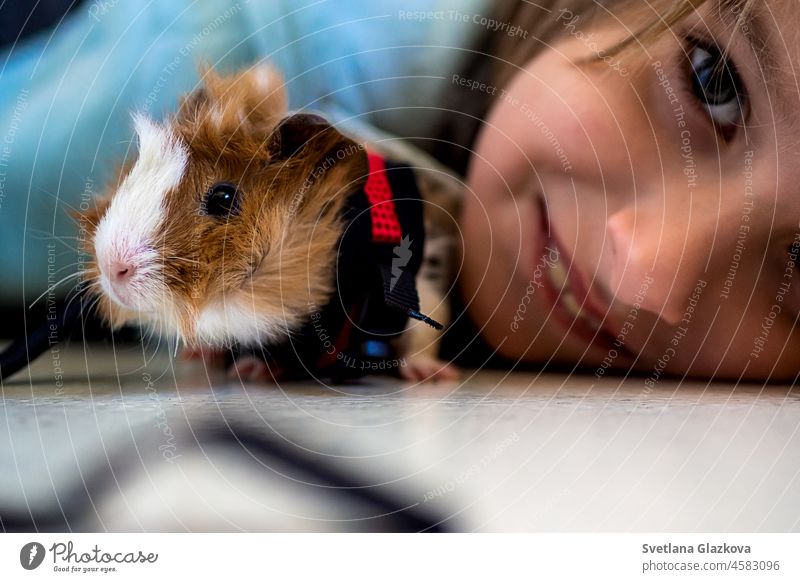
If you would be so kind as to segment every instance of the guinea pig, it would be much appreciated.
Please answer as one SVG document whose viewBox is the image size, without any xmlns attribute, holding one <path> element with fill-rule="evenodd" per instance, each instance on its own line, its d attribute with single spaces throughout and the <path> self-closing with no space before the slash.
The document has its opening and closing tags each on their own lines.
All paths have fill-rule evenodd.
<svg viewBox="0 0 800 582">
<path fill-rule="evenodd" d="M 362 186 L 370 170 L 365 146 L 344 135 L 317 115 L 287 113 L 287 98 L 282 77 L 274 68 L 262 65 L 230 76 L 203 70 L 201 86 L 182 99 L 177 112 L 160 123 L 138 113 L 133 116 L 138 143 L 138 158 L 123 166 L 105 195 L 98 198 L 94 208 L 80 216 L 85 231 L 84 246 L 89 255 L 85 289 L 95 297 L 98 312 L 112 328 L 132 323 L 149 326 L 158 334 L 177 337 L 193 353 L 230 350 L 231 346 L 267 346 L 279 344 L 309 321 L 309 305 L 325 305 L 330 299 L 336 284 L 337 249 L 343 230 L 342 212 L 349 193 Z M 397 371 L 408 379 L 454 378 L 453 369 L 425 353 Z M 252 354 L 235 362 L 234 370 L 253 379 L 273 376 L 266 361 Z"/>
</svg>

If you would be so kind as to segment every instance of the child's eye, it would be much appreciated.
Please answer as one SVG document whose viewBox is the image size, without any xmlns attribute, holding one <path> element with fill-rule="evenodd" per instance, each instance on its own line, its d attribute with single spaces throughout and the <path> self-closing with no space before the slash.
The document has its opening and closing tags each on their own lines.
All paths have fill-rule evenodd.
<svg viewBox="0 0 800 582">
<path fill-rule="evenodd" d="M 732 138 L 735 133 L 737 126 L 741 124 L 744 117 L 745 97 L 741 80 L 734 67 L 717 48 L 693 42 L 688 52 L 691 69 L 692 90 L 697 99 L 704 105 L 711 119 L 726 140 Z"/>
</svg>

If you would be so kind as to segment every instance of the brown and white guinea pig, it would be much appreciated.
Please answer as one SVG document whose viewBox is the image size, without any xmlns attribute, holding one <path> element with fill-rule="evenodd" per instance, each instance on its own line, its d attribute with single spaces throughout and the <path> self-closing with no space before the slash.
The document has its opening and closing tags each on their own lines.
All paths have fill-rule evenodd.
<svg viewBox="0 0 800 582">
<path fill-rule="evenodd" d="M 150 325 L 160 335 L 177 336 L 189 349 L 225 348 L 233 344 L 258 345 L 278 342 L 308 318 L 308 305 L 324 305 L 332 292 L 337 243 L 342 231 L 340 210 L 347 193 L 358 187 L 368 173 L 366 149 L 314 115 L 287 115 L 287 98 L 282 78 L 275 69 L 264 65 L 225 77 L 208 70 L 204 71 L 202 85 L 183 99 L 177 113 L 161 123 L 139 114 L 133 117 L 138 141 L 138 159 L 122 168 L 117 179 L 92 210 L 83 215 L 86 248 L 91 258 L 87 271 L 87 290 L 97 296 L 97 311 L 113 328 L 129 323 Z M 414 359 L 401 375 L 418 380 L 433 377 L 453 378 L 453 370 L 427 355 Z M 250 360 L 238 364 L 248 377 L 267 377 L 266 365 Z M 325 159 L 335 159 L 334 164 L 320 164 Z"/>
</svg>

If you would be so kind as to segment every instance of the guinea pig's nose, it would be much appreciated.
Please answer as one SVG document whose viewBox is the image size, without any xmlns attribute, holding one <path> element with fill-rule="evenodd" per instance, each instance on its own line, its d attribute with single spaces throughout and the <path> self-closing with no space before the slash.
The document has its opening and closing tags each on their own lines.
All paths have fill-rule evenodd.
<svg viewBox="0 0 800 582">
<path fill-rule="evenodd" d="M 108 273 L 112 281 L 116 283 L 124 283 L 130 279 L 135 272 L 135 267 L 132 263 L 123 261 L 110 261 Z"/>
</svg>

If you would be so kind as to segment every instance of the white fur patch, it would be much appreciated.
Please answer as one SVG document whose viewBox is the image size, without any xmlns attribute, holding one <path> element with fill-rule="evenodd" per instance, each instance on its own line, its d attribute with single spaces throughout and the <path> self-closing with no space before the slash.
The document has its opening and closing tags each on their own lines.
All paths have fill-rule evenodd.
<svg viewBox="0 0 800 582">
<path fill-rule="evenodd" d="M 254 77 L 256 80 L 258 88 L 265 93 L 273 89 L 271 81 L 274 75 L 274 69 L 267 63 L 261 63 L 253 67 Z"/>
<path fill-rule="evenodd" d="M 133 118 L 139 141 L 139 157 L 134 167 L 119 187 L 99 225 L 95 237 L 95 247 L 100 264 L 115 258 L 135 258 L 136 254 L 152 247 L 159 236 L 160 227 L 164 219 L 165 199 L 169 192 L 179 184 L 183 177 L 188 161 L 188 149 L 170 128 L 157 124 L 145 116 L 136 114 Z"/>
<path fill-rule="evenodd" d="M 197 334 L 202 341 L 214 345 L 228 345 L 234 341 L 247 345 L 268 343 L 286 336 L 286 323 L 282 315 L 273 315 L 256 312 L 251 300 L 245 297 L 237 298 L 223 297 L 206 306 L 201 312 L 197 324 Z"/>
</svg>

